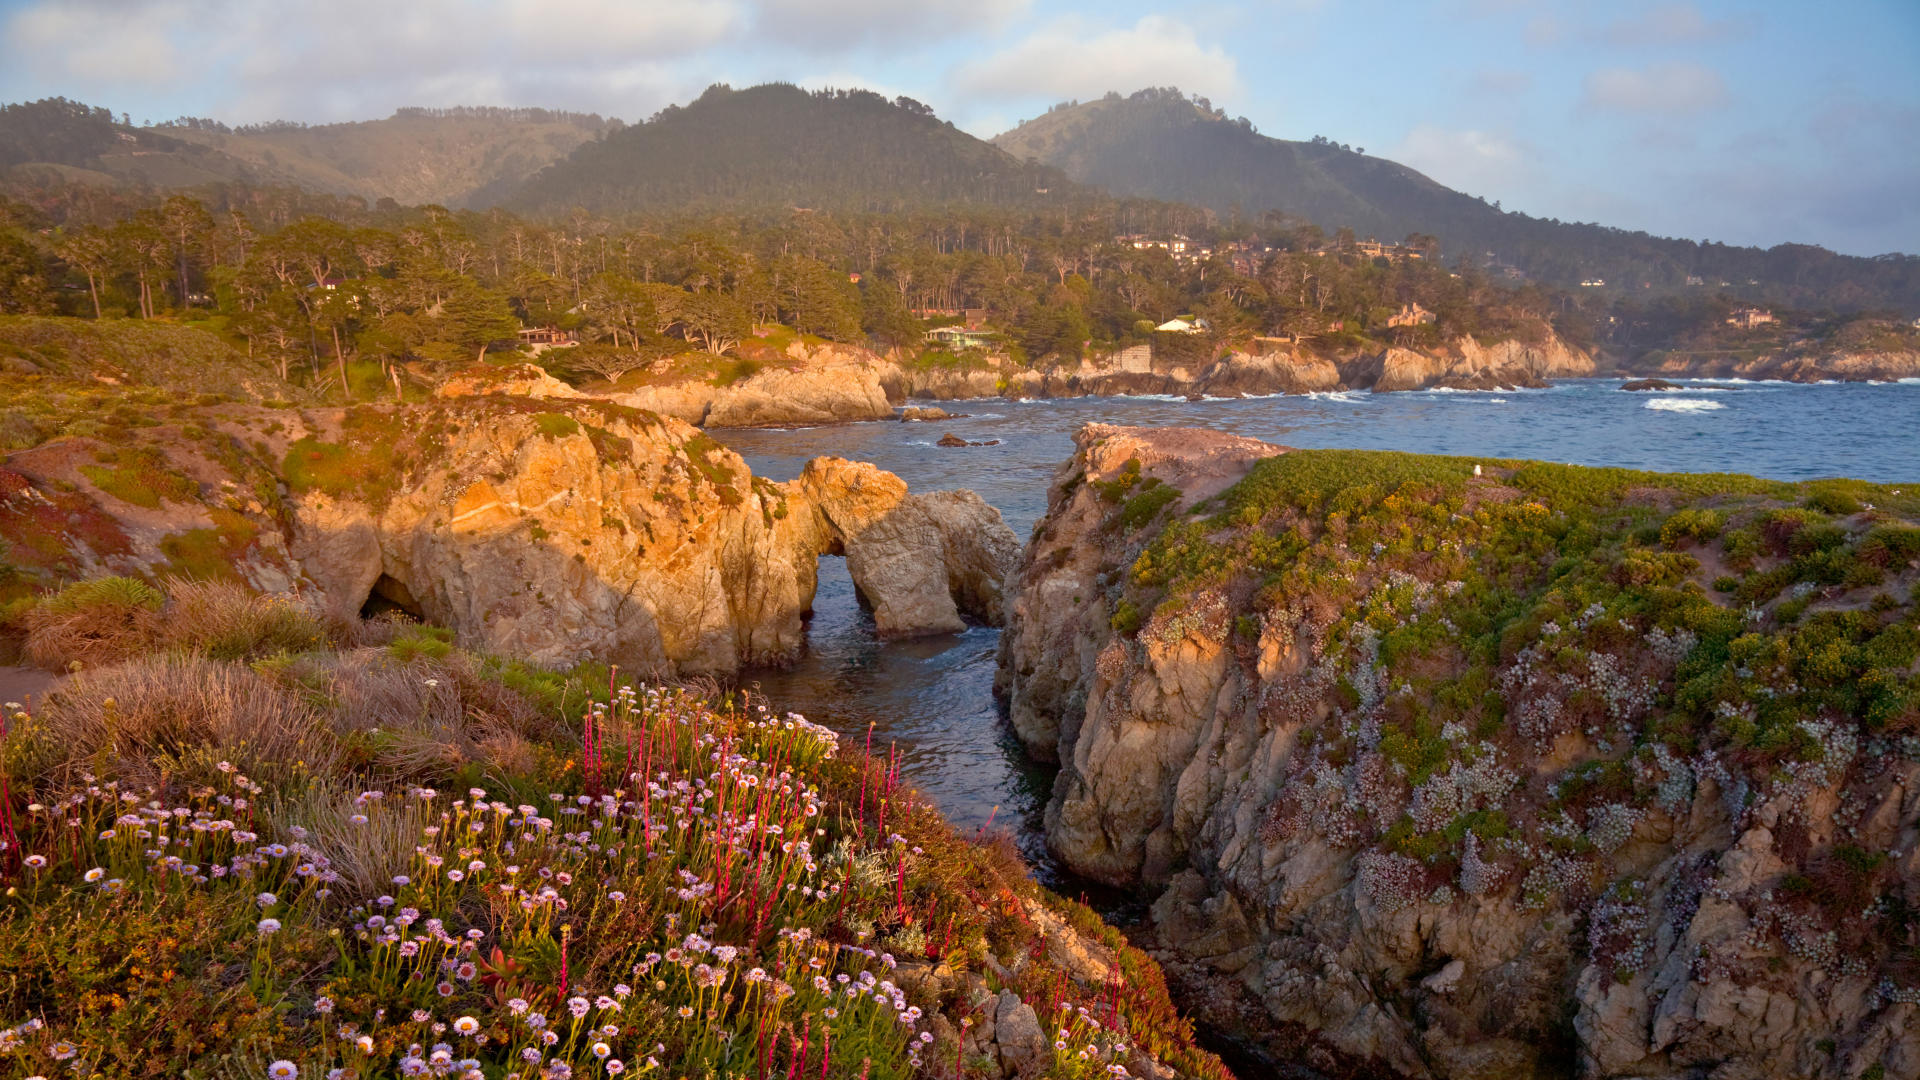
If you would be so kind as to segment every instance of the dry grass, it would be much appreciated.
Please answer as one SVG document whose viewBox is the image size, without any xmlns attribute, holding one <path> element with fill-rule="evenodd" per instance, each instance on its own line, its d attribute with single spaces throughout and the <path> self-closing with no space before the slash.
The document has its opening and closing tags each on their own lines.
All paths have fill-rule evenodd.
<svg viewBox="0 0 1920 1080">
<path fill-rule="evenodd" d="M 125 659 L 152 648 L 162 627 L 158 613 L 165 599 L 158 591 L 138 580 L 127 578 L 104 578 L 72 584 L 17 617 L 26 634 L 23 651 L 29 661 L 49 671 L 68 671 L 76 664 L 89 667 Z"/>
<path fill-rule="evenodd" d="M 60 764 L 72 766 L 98 760 L 122 777 L 158 784 L 171 779 L 210 783 L 212 776 L 192 776 L 218 761 L 228 761 L 258 778 L 326 772 L 334 767 L 339 752 L 325 715 L 314 703 L 243 665 L 189 656 L 156 654 L 81 673 L 51 694 L 38 718 Z"/>
<path fill-rule="evenodd" d="M 26 632 L 23 652 L 36 665 L 55 671 L 95 667 L 150 652 L 172 650 L 232 661 L 303 651 L 359 635 L 358 627 L 328 624 L 303 600 L 280 595 L 262 595 L 234 581 L 168 582 L 165 593 L 131 578 L 105 578 L 73 584 L 29 609 L 17 619 Z"/>
<path fill-rule="evenodd" d="M 335 653 L 317 653 L 298 658 L 283 669 L 282 677 L 304 686 L 330 703 L 331 729 L 338 739 L 352 747 L 364 766 L 384 782 L 441 779 L 474 765 L 492 776 L 523 774 L 535 759 L 535 745 L 569 738 L 566 726 L 515 691 L 485 676 L 471 656 L 455 651 L 437 659 L 402 662 L 387 648 L 363 648 Z"/>
<path fill-rule="evenodd" d="M 384 796 L 400 807 L 398 813 L 369 814 L 355 801 L 364 789 L 343 780 L 326 779 L 282 795 L 268 810 L 268 818 L 278 827 L 305 829 L 307 840 L 327 855 L 340 879 L 332 887 L 350 903 L 365 904 L 392 890 L 393 877 L 407 871 L 423 831 L 433 815 L 432 803 L 408 799 L 398 790 Z"/>
</svg>

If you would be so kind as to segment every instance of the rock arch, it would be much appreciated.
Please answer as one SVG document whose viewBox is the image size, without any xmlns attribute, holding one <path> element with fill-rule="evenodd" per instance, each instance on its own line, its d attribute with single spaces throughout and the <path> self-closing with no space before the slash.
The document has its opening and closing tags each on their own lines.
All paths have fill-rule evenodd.
<svg viewBox="0 0 1920 1080">
<path fill-rule="evenodd" d="M 881 636 L 904 637 L 964 630 L 964 615 L 995 625 L 1003 622 L 1002 582 L 1020 555 L 1019 542 L 994 509 L 969 490 L 913 494 L 899 477 L 867 463 L 824 457 L 811 460 L 788 489 L 816 515 L 809 557 L 844 553 L 855 587 L 872 609 Z"/>
</svg>

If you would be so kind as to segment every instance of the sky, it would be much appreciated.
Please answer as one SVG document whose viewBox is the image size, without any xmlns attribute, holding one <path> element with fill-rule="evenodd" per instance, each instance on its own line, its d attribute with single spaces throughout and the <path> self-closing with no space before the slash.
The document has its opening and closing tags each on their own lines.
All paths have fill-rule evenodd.
<svg viewBox="0 0 1920 1080">
<path fill-rule="evenodd" d="M 1530 214 L 1737 244 L 1817 243 L 1848 254 L 1920 253 L 1920 0 L 1616 0 L 1192 0 L 1178 4 L 1103 0 L 401 0 L 0 0 L 0 101 L 65 96 L 153 122 L 191 114 L 237 123 L 281 119 L 321 122 L 383 117 L 399 106 L 478 104 L 576 109 L 638 121 L 719 81 L 739 87 L 777 79 L 812 87 L 861 87 L 919 99 L 967 131 L 987 138 L 1062 101 L 1176 85 L 1282 139 L 1321 135 L 1415 167 L 1447 185 Z"/>
</svg>

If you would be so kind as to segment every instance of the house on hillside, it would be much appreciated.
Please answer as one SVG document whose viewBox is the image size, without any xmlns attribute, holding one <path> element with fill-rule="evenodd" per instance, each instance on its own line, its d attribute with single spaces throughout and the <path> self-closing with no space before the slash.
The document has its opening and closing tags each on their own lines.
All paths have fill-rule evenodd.
<svg viewBox="0 0 1920 1080">
<path fill-rule="evenodd" d="M 1604 278 L 1592 277 L 1583 279 L 1580 283 L 1581 287 L 1586 287 L 1590 288 L 1599 287 L 1603 287 L 1607 284 Z"/>
<path fill-rule="evenodd" d="M 1423 259 L 1423 252 L 1404 244 L 1377 241 L 1371 237 L 1365 240 L 1354 243 L 1355 252 L 1366 258 L 1385 257 L 1393 260 L 1414 259 Z"/>
<path fill-rule="evenodd" d="M 1776 322 L 1775 316 L 1768 310 L 1756 307 L 1741 307 L 1735 309 L 1726 320 L 1727 324 L 1749 329 L 1762 325 Z"/>
<path fill-rule="evenodd" d="M 1415 303 L 1406 303 L 1394 314 L 1388 317 L 1387 325 L 1391 327 L 1416 326 L 1430 324 L 1436 321 L 1435 314 Z"/>
<path fill-rule="evenodd" d="M 537 351 L 544 348 L 575 345 L 579 343 L 577 337 L 570 332 L 549 324 L 548 326 L 525 328 L 518 331 L 518 339 L 521 344 L 532 346 Z"/>
<path fill-rule="evenodd" d="M 1210 329 L 1210 323 L 1205 318 L 1177 317 L 1156 326 L 1155 330 L 1160 332 L 1190 334 L 1202 333 Z"/>
<path fill-rule="evenodd" d="M 924 337 L 929 343 L 952 350 L 979 348 L 988 348 L 992 343 L 992 335 L 979 329 L 956 326 L 942 326 L 926 331 Z"/>
</svg>

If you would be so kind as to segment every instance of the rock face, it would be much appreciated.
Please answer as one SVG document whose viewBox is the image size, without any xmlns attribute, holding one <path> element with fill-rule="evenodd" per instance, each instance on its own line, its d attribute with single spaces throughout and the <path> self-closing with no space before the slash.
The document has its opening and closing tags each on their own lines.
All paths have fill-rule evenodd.
<svg viewBox="0 0 1920 1080">
<path fill-rule="evenodd" d="M 1920 898 L 1920 741 L 1834 710 L 1779 722 L 1813 748 L 1761 761 L 1729 740 L 1738 697 L 1696 719 L 1675 696 L 1769 676 L 1704 650 L 1709 634 L 1802 645 L 1761 600 L 1752 619 L 1715 608 L 1700 578 L 1727 556 L 1709 540 L 1603 547 L 1548 592 L 1554 550 L 1500 562 L 1516 536 L 1549 536 L 1559 515 L 1629 532 L 1661 478 L 1631 481 L 1615 511 L 1591 513 L 1522 470 L 1400 455 L 1293 451 L 1212 433 L 1091 427 L 1081 431 L 1015 577 L 999 682 L 1014 730 L 1033 756 L 1062 763 L 1045 819 L 1048 847 L 1075 873 L 1156 893 L 1150 933 L 1173 982 L 1200 1018 L 1329 1075 L 1431 1077 L 1920 1077 L 1920 967 L 1911 958 Z M 1920 560 L 1918 542 L 1888 563 L 1880 585 L 1790 594 L 1820 598 L 1812 622 L 1906 640 Z M 1471 629 L 1489 566 L 1528 604 L 1503 633 Z M 1910 529 L 1869 515 L 1836 525 L 1851 550 L 1878 551 L 1871 529 Z M 1761 528 L 1779 503 L 1720 502 L 1727 529 Z M 1693 605 L 1693 629 L 1676 628 L 1635 605 L 1654 595 Z M 1685 579 L 1652 585 L 1624 570 L 1650 558 Z M 1867 624 L 1847 613 L 1883 590 L 1890 598 Z M 1808 691 L 1784 676 L 1756 702 Z M 1748 578 L 1785 565 L 1761 555 Z M 1359 491 L 1339 503 L 1342 469 Z M 1259 483 L 1228 488 L 1259 464 Z M 1898 724 L 1920 726 L 1911 702 Z"/>
<path fill-rule="evenodd" d="M 826 458 L 810 462 L 798 480 L 782 485 L 754 478 L 738 456 L 680 422 L 594 404 L 533 414 L 510 399 L 490 399 L 415 475 L 406 490 L 379 504 L 349 495 L 307 492 L 295 500 L 293 555 L 316 585 L 342 608 L 356 608 L 374 591 L 488 649 L 544 663 L 595 657 L 647 672 L 720 672 L 786 660 L 803 644 L 802 616 L 811 608 L 818 555 L 842 553 L 884 636 L 908 636 L 962 630 L 962 613 L 997 621 L 1002 607 L 998 585 L 1018 554 L 1017 542 L 996 511 L 967 491 L 912 495 L 900 479 L 873 466 Z"/>
<path fill-rule="evenodd" d="M 1470 337 L 1459 338 L 1432 352 L 1423 353 L 1399 348 L 1348 365 L 1350 382 L 1383 392 L 1438 388 L 1486 390 L 1545 386 L 1549 378 L 1589 376 L 1595 371 L 1592 357 L 1551 336 L 1537 345 L 1510 339 L 1485 347 Z"/>
<path fill-rule="evenodd" d="M 795 344 L 782 361 L 774 362 L 734 383 L 718 387 L 706 378 L 644 387 L 611 395 L 609 400 L 631 407 L 645 409 L 703 427 L 756 427 L 819 424 L 890 418 L 901 397 L 898 367 L 869 351 L 855 346 L 828 345 L 809 348 Z"/>
<path fill-rule="evenodd" d="M 1920 349 L 1835 349 L 1800 346 L 1741 357 L 1732 353 L 1676 352 L 1657 354 L 1653 362 L 1636 365 L 1633 371 L 1680 377 L 1720 377 L 1799 382 L 1845 381 L 1889 382 L 1920 377 Z"/>
<path fill-rule="evenodd" d="M 549 398 L 581 398 L 583 394 L 530 362 L 504 366 L 479 365 L 453 374 L 435 388 L 435 396 L 442 399 L 490 395 L 505 395 L 540 399 Z"/>
<path fill-rule="evenodd" d="M 49 581 L 104 574 L 238 578 L 263 591 L 313 593 L 342 614 L 358 614 L 372 597 L 453 629 L 473 647 L 548 664 L 595 657 L 648 673 L 725 672 L 790 659 L 802 645 L 821 554 L 842 553 L 884 636 L 957 632 L 967 619 L 1001 620 L 1001 584 L 1018 557 L 1019 543 L 994 509 L 969 492 L 909 493 L 899 478 L 867 465 L 821 457 L 787 485 L 753 477 L 740 457 L 685 423 L 598 401 L 488 393 L 493 382 L 551 391 L 535 374 L 507 369 L 499 378 L 453 390 L 426 405 L 295 411 L 219 405 L 179 419 L 184 428 L 145 427 L 127 447 L 66 438 L 12 455 L 0 473 L 0 537 L 19 565 Z"/>
</svg>

